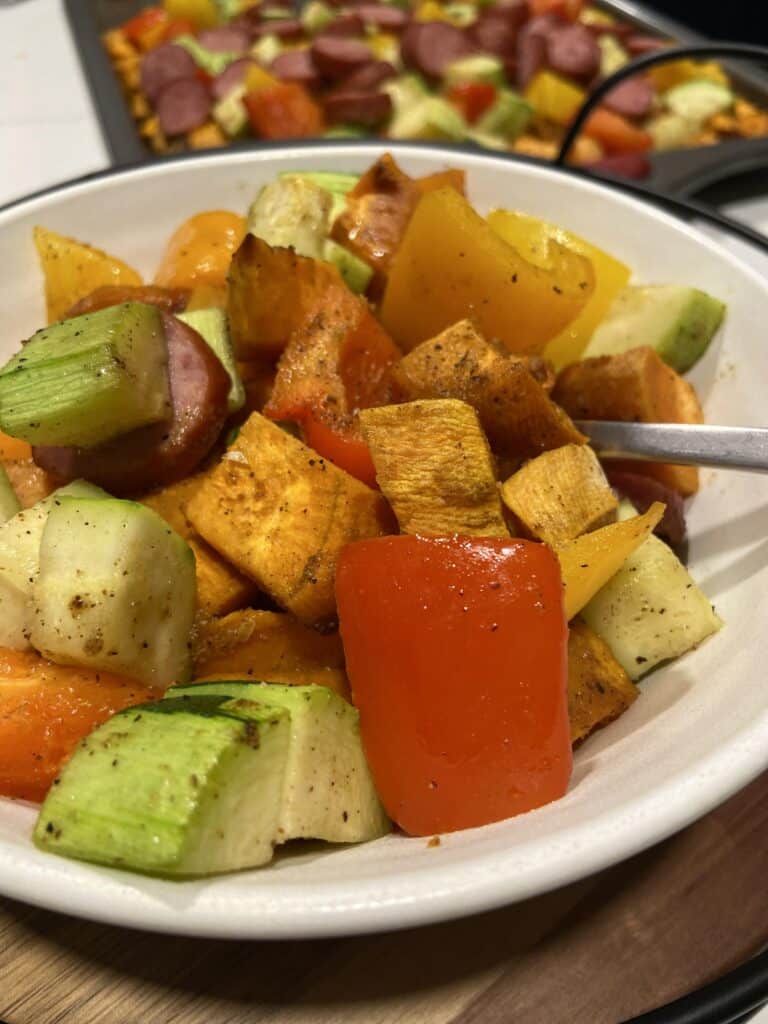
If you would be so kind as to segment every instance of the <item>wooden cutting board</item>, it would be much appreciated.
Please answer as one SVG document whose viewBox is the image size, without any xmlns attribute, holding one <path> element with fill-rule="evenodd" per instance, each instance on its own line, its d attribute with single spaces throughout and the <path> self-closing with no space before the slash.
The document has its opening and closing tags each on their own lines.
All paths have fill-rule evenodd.
<svg viewBox="0 0 768 1024">
<path fill-rule="evenodd" d="M 452 923 L 378 936 L 306 942 L 228 942 L 159 936 L 90 923 L 0 900 L 0 1017 L 8 1024 L 163 1024 L 487 1024 L 615 1024 L 700 986 L 747 958 L 768 940 L 768 773 L 724 805 L 676 837 L 600 875 L 523 904 Z"/>
</svg>

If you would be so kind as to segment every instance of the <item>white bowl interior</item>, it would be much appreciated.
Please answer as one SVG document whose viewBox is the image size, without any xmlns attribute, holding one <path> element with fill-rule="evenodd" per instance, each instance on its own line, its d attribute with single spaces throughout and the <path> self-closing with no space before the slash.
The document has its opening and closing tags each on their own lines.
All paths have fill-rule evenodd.
<svg viewBox="0 0 768 1024">
<path fill-rule="evenodd" d="M 762 477 L 704 471 L 704 487 L 689 509 L 691 569 L 728 627 L 696 651 L 647 679 L 641 699 L 619 721 L 588 741 L 577 753 L 572 785 L 565 799 L 535 812 L 497 825 L 444 837 L 439 847 L 394 835 L 364 846 L 332 849 L 306 845 L 279 856 L 271 868 L 199 882 L 170 883 L 70 862 L 38 853 L 28 840 L 35 813 L 31 806 L 0 800 L 0 891 L 31 902 L 112 922 L 191 934 L 266 937 L 340 934 L 402 926 L 450 917 L 520 899 L 587 874 L 659 840 L 712 807 L 768 765 L 768 700 L 764 691 L 762 628 L 768 603 L 768 540 L 765 535 L 768 494 Z M 718 243 L 652 208 L 591 183 L 485 155 L 449 154 L 413 145 L 395 154 L 407 171 L 422 175 L 455 164 L 467 168 L 470 197 L 482 212 L 497 206 L 521 209 L 568 227 L 628 262 L 638 280 L 692 284 L 714 293 L 730 305 L 725 326 L 694 374 L 711 422 L 758 425 L 765 421 L 763 327 L 768 310 L 768 290 L 760 277 Z M 37 223 L 101 246 L 151 276 L 172 228 L 194 211 L 219 208 L 244 211 L 257 188 L 283 169 L 363 170 L 381 150 L 377 145 L 344 148 L 322 146 L 225 155 L 154 166 L 85 183 L 15 206 L 0 215 L 0 307 L 4 312 L 0 354 L 4 358 L 43 321 L 41 281 L 30 233 Z"/>
</svg>

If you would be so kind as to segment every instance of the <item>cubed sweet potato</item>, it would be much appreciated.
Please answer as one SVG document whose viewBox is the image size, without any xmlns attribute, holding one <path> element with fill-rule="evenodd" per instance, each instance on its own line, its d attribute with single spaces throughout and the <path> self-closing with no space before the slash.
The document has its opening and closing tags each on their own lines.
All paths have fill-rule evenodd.
<svg viewBox="0 0 768 1024">
<path fill-rule="evenodd" d="M 394 389 L 401 399 L 457 398 L 473 406 L 495 452 L 506 459 L 529 458 L 543 451 L 570 443 L 583 444 L 586 440 L 563 411 L 550 400 L 545 389 L 553 381 L 550 365 L 538 357 L 515 356 L 484 338 L 476 322 L 464 319 L 411 350 L 393 369 L 391 375 Z"/>
<path fill-rule="evenodd" d="M 694 388 L 662 360 L 654 348 L 642 346 L 618 355 L 590 358 L 566 367 L 558 377 L 552 397 L 575 419 L 586 419 L 673 423 L 703 423 L 703 412 Z M 646 473 L 685 496 L 695 493 L 698 489 L 698 470 L 694 467 L 653 463 L 631 462 L 631 471 Z"/>
<path fill-rule="evenodd" d="M 38 226 L 34 230 L 34 240 L 43 272 L 48 322 L 52 323 L 61 319 L 72 306 L 99 287 L 107 285 L 142 285 L 142 279 L 138 273 L 122 261 L 92 246 Z"/>
<path fill-rule="evenodd" d="M 293 332 L 307 324 L 313 316 L 322 315 L 323 310 L 336 309 L 343 304 L 355 304 L 359 301 L 348 289 L 335 267 L 330 264 L 298 255 L 290 248 L 272 247 L 249 232 L 233 256 L 229 271 L 228 314 L 231 334 L 238 359 L 249 360 L 274 358 L 282 352 Z"/>
<path fill-rule="evenodd" d="M 253 413 L 242 427 L 236 439 L 187 505 L 187 516 L 198 533 L 220 553 L 305 624 L 325 628 L 335 621 L 334 579 L 338 553 L 347 542 L 392 532 L 392 514 L 382 496 L 318 456 L 294 437 L 258 413 Z"/>
<path fill-rule="evenodd" d="M 360 421 L 363 436 L 371 452 L 379 485 L 391 504 L 402 531 L 406 533 L 437 536 L 459 534 L 475 536 L 508 536 L 489 446 L 474 409 L 467 403 L 452 399 L 420 401 L 361 410 Z"/>
<path fill-rule="evenodd" d="M 145 497 L 142 501 L 164 518 L 174 530 L 188 542 L 195 556 L 196 566 L 197 600 L 198 608 L 211 616 L 225 615 L 250 603 L 257 595 L 258 589 L 254 582 L 241 574 L 212 548 L 197 534 L 186 516 L 186 506 L 191 498 L 199 489 L 205 477 L 204 472 L 170 485 Z"/>
<path fill-rule="evenodd" d="M 199 628 L 194 649 L 194 679 L 232 677 L 303 685 L 313 683 L 327 686 L 347 699 L 349 695 L 342 644 L 338 632 L 323 635 L 299 623 L 291 614 L 245 609 L 205 623 Z"/>
<path fill-rule="evenodd" d="M 579 744 L 592 732 L 616 719 L 632 704 L 639 694 L 638 689 L 612 654 L 605 642 L 578 618 L 570 623 L 568 646 L 568 704 L 572 743 Z"/>
<path fill-rule="evenodd" d="M 610 522 L 618 506 L 618 502 L 592 449 L 585 445 L 570 444 L 544 453 L 526 464 L 503 483 L 501 491 L 504 503 L 513 514 L 522 534 L 552 545 L 557 545 Z"/>
</svg>

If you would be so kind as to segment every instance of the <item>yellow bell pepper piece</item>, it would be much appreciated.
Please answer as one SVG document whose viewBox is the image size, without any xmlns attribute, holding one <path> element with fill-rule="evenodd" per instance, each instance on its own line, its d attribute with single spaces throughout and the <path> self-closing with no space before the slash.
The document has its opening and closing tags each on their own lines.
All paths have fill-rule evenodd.
<svg viewBox="0 0 768 1024">
<path fill-rule="evenodd" d="M 720 65 L 714 61 L 700 62 L 688 59 L 683 59 L 665 64 L 649 69 L 648 75 L 657 90 L 661 92 L 688 81 L 696 79 L 707 79 L 726 86 L 731 84 L 728 76 Z"/>
<path fill-rule="evenodd" d="M 587 533 L 554 548 L 560 564 L 563 579 L 565 612 L 568 621 L 578 613 L 621 567 L 626 560 L 649 535 L 660 520 L 665 510 L 665 504 L 655 501 L 644 515 L 611 524 L 593 532 Z"/>
<path fill-rule="evenodd" d="M 474 317 L 485 337 L 501 340 L 510 351 L 522 354 L 539 353 L 550 339 L 558 335 L 582 310 L 594 290 L 594 274 L 589 260 L 552 242 L 551 262 L 547 271 L 534 266 L 497 235 L 461 194 L 449 187 L 425 193 L 418 203 L 395 255 L 381 307 L 382 324 L 406 351 L 466 317 Z"/>
<path fill-rule="evenodd" d="M 261 90 L 270 88 L 278 84 L 278 79 L 259 65 L 254 63 L 247 71 L 244 80 L 246 93 L 257 92 Z"/>
<path fill-rule="evenodd" d="M 399 57 L 399 42 L 397 37 L 393 33 L 380 32 L 376 32 L 367 37 L 366 42 L 369 47 L 376 58 L 380 60 L 386 60 L 396 64 Z"/>
<path fill-rule="evenodd" d="M 171 19 L 188 19 L 199 29 L 209 28 L 217 24 L 219 20 L 219 14 L 214 0 L 163 0 L 163 6 Z"/>
<path fill-rule="evenodd" d="M 602 320 L 618 294 L 628 283 L 631 271 L 625 264 L 578 236 L 558 226 L 517 211 L 495 210 L 486 219 L 497 234 L 516 249 L 528 262 L 547 270 L 551 264 L 550 247 L 552 242 L 584 257 L 592 263 L 595 279 L 595 287 L 591 297 L 577 317 L 549 342 L 544 351 L 545 357 L 551 360 L 558 369 L 578 359 L 597 326 Z"/>
<path fill-rule="evenodd" d="M 586 98 L 586 91 L 554 73 L 546 70 L 537 73 L 525 90 L 525 98 L 534 108 L 536 115 L 560 125 L 566 125 L 571 121 Z"/>
<path fill-rule="evenodd" d="M 421 22 L 432 21 L 450 21 L 450 17 L 442 7 L 436 0 L 424 0 L 426 1 L 419 5 L 414 14 L 414 19 Z"/>
</svg>

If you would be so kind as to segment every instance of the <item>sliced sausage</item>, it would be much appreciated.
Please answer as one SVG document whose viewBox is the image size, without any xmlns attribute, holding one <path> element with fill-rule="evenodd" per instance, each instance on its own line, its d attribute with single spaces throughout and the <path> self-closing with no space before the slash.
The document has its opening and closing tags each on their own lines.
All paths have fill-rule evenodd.
<svg viewBox="0 0 768 1024">
<path fill-rule="evenodd" d="M 459 59 L 476 54 L 477 48 L 468 35 L 456 27 L 444 22 L 412 22 L 405 30 L 401 38 L 401 55 L 406 66 L 433 80 L 439 78 L 447 65 Z"/>
<path fill-rule="evenodd" d="M 199 127 L 207 121 L 211 106 L 211 98 L 207 88 L 198 78 L 177 80 L 171 83 L 160 93 L 155 102 L 155 107 L 162 130 L 168 136 L 179 136 Z"/>
<path fill-rule="evenodd" d="M 614 470 L 604 463 L 604 468 L 609 482 L 619 496 L 629 499 L 635 506 L 641 515 L 657 500 L 666 505 L 664 515 L 653 532 L 668 541 L 671 546 L 679 547 L 686 538 L 686 526 L 683 500 L 679 493 L 652 478 L 636 473 Z"/>
<path fill-rule="evenodd" d="M 131 301 L 154 305 L 167 312 L 174 313 L 181 312 L 185 309 L 190 296 L 190 290 L 181 288 L 167 288 L 154 285 L 129 286 L 125 285 L 104 285 L 97 288 L 70 308 L 65 315 L 66 319 Z"/>
<path fill-rule="evenodd" d="M 267 35 L 273 35 L 282 39 L 301 39 L 304 35 L 304 28 L 300 20 L 291 18 L 277 19 L 260 22 L 254 29 L 253 34 L 253 38 L 260 38 Z"/>
<path fill-rule="evenodd" d="M 557 14 L 550 13 L 548 14 L 538 15 L 532 18 L 524 25 L 522 30 L 528 35 L 535 35 L 547 37 L 557 30 L 563 28 L 569 27 L 572 23 Z"/>
<path fill-rule="evenodd" d="M 655 97 L 655 90 L 647 79 L 638 76 L 623 81 L 608 93 L 603 99 L 604 105 L 617 114 L 630 119 L 640 119 L 646 117 L 652 109 Z"/>
<path fill-rule="evenodd" d="M 354 124 L 370 127 L 378 125 L 390 115 L 392 108 L 392 103 L 388 94 L 370 90 L 341 88 L 326 95 L 323 102 L 326 115 L 329 122 Z"/>
<path fill-rule="evenodd" d="M 651 174 L 652 166 L 647 157 L 640 153 L 624 153 L 606 156 L 598 160 L 583 165 L 583 168 L 622 177 L 634 179 L 642 179 L 647 177 Z"/>
<path fill-rule="evenodd" d="M 380 30 L 394 32 L 402 31 L 408 24 L 410 19 L 407 12 L 399 8 L 379 3 L 362 3 L 355 6 L 355 11 L 365 24 L 371 25 Z"/>
<path fill-rule="evenodd" d="M 192 79 L 196 76 L 197 67 L 191 55 L 182 47 L 175 44 L 166 44 L 149 51 L 142 59 L 140 70 L 141 89 L 153 104 L 166 86 L 175 81 L 185 79 Z"/>
<path fill-rule="evenodd" d="M 311 88 L 319 85 L 320 77 L 311 53 L 308 49 L 288 51 L 277 56 L 270 66 L 270 71 L 283 81 L 296 82 Z"/>
<path fill-rule="evenodd" d="M 530 10 L 527 0 L 502 0 L 490 8 L 490 12 L 503 12 L 506 17 L 519 29 L 529 20 Z"/>
<path fill-rule="evenodd" d="M 393 65 L 386 61 L 375 60 L 360 66 L 340 83 L 339 90 L 349 91 L 360 90 L 370 90 L 374 89 L 387 80 L 393 77 L 397 77 L 397 71 Z"/>
<path fill-rule="evenodd" d="M 230 64 L 218 75 L 214 78 L 210 85 L 211 92 L 215 99 L 220 100 L 230 93 L 232 89 L 242 84 L 248 69 L 256 63 L 252 58 L 240 58 Z"/>
<path fill-rule="evenodd" d="M 518 34 L 518 28 L 513 21 L 507 18 L 502 10 L 494 8 L 489 11 L 483 12 L 467 30 L 469 37 L 482 52 L 496 55 L 502 57 L 509 57 L 515 53 Z"/>
<path fill-rule="evenodd" d="M 363 19 L 355 12 L 348 12 L 339 15 L 322 30 L 318 35 L 325 35 L 339 37 L 341 36 L 348 37 L 362 36 L 364 32 L 364 26 Z"/>
<path fill-rule="evenodd" d="M 600 69 L 601 51 L 592 33 L 582 25 L 574 24 L 567 27 L 563 27 L 549 33 L 546 38 L 547 54 L 547 61 L 552 70 L 560 74 L 582 80 L 590 80 Z"/>
<path fill-rule="evenodd" d="M 546 66 L 547 56 L 546 38 L 540 34 L 521 32 L 518 40 L 516 52 L 516 76 L 515 80 L 520 89 L 525 89 L 536 74 Z"/>
<path fill-rule="evenodd" d="M 598 37 L 606 35 L 612 35 L 621 41 L 636 33 L 635 27 L 624 22 L 614 22 L 609 24 L 597 23 L 590 23 L 586 25 L 589 31 Z"/>
<path fill-rule="evenodd" d="M 99 485 L 118 496 L 139 494 L 154 487 L 165 485 L 189 475 L 208 454 L 218 438 L 227 416 L 227 400 L 231 381 L 221 363 L 196 332 L 170 315 L 163 313 L 163 320 L 168 348 L 170 387 L 173 411 L 171 421 L 138 429 L 97 447 L 87 449 L 39 446 L 32 448 L 35 462 L 60 480 L 71 480 L 81 477 Z"/>
<path fill-rule="evenodd" d="M 334 81 L 344 78 L 362 66 L 371 62 L 372 54 L 368 46 L 363 42 L 349 38 L 328 36 L 322 35 L 317 37 L 313 42 L 311 49 L 312 58 L 317 69 L 324 78 Z"/>
<path fill-rule="evenodd" d="M 668 41 L 660 38 L 644 35 L 636 34 L 625 37 L 624 44 L 629 53 L 634 56 L 657 51 L 670 45 Z"/>
<path fill-rule="evenodd" d="M 219 53 L 230 53 L 241 54 L 247 50 L 250 42 L 250 33 L 245 29 L 230 25 L 226 25 L 202 31 L 197 37 L 200 44 L 208 50 Z"/>
</svg>

